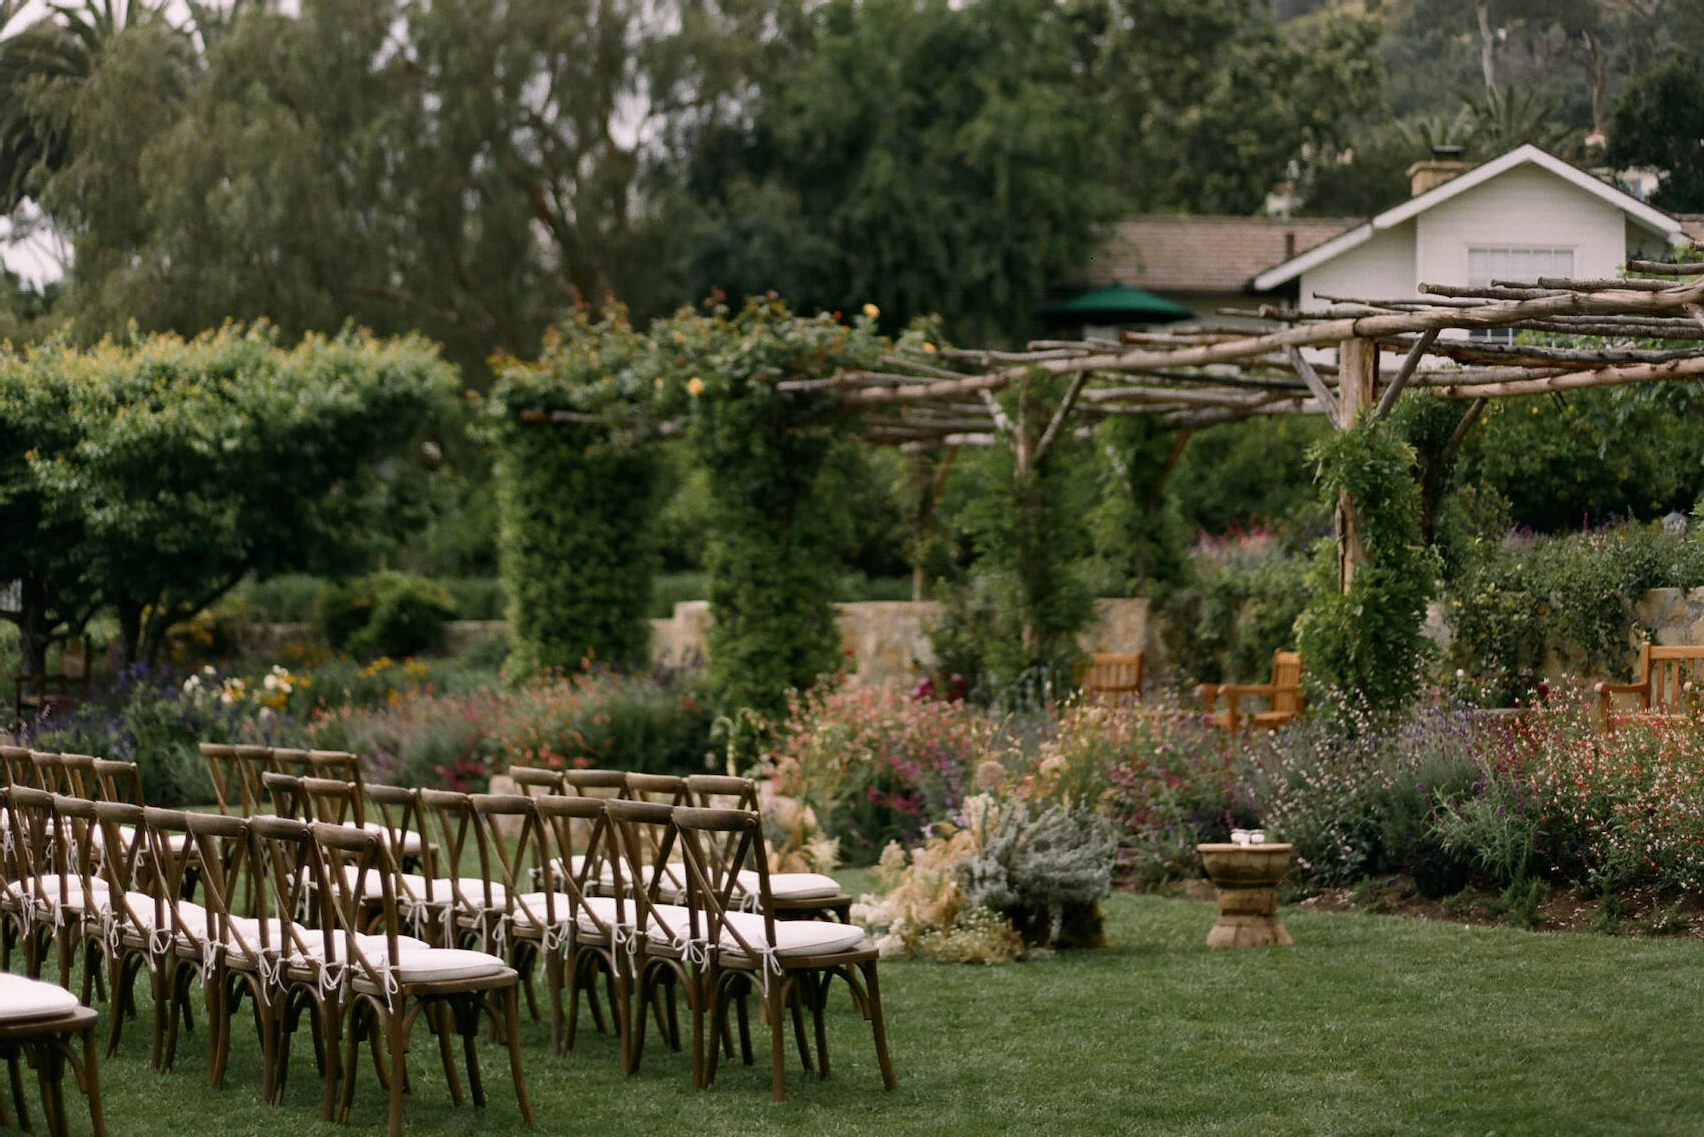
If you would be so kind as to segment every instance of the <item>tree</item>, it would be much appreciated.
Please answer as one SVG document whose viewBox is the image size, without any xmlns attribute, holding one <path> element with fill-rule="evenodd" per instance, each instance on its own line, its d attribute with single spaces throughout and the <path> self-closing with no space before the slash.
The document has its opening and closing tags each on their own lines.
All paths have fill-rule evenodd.
<svg viewBox="0 0 1704 1137">
<path fill-rule="evenodd" d="M 1699 142 L 1704 133 L 1704 56 L 1674 56 L 1632 83 L 1617 104 L 1612 118 L 1607 161 L 1615 167 L 1650 166 L 1663 171 L 1653 203 L 1672 211 L 1704 211 L 1704 148 Z"/>
<path fill-rule="evenodd" d="M 91 593 L 117 613 L 124 661 L 154 663 L 168 629 L 214 601 L 244 577 L 298 570 L 348 571 L 369 559 L 375 539 L 409 522 L 386 491 L 385 459 L 412 442 L 446 407 L 457 384 L 432 347 L 417 339 L 381 342 L 351 331 L 329 340 L 314 335 L 287 352 L 279 349 L 272 328 L 228 328 L 190 340 L 154 336 L 129 348 L 108 342 L 83 352 L 59 340 L 27 352 L 0 354 L 2 412 L 32 427 L 0 438 L 4 501 L 27 520 L 16 530 L 41 536 L 40 561 L 25 558 L 19 578 L 27 581 L 43 562 L 71 570 L 46 580 L 41 596 L 26 593 L 21 625 L 76 630 Z"/>
<path fill-rule="evenodd" d="M 804 308 L 855 310 L 868 301 L 878 305 L 890 327 L 936 311 L 961 335 L 978 340 L 1023 333 L 1055 276 L 1078 265 L 1092 249 L 1098 224 L 1116 212 L 1108 178 L 1108 143 L 1095 107 L 1078 94 L 1071 26 L 1060 8 L 1012 0 L 983 0 L 954 7 L 943 0 L 837 0 L 819 11 L 812 50 L 764 86 L 752 128 L 700 132 L 681 206 L 694 230 L 690 268 L 693 287 L 748 294 L 783 288 Z"/>
</svg>

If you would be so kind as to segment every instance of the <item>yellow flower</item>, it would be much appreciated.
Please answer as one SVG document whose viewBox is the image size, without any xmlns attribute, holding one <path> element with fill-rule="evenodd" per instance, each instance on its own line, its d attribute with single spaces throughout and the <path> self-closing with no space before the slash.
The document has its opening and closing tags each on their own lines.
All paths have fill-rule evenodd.
<svg viewBox="0 0 1704 1137">
<path fill-rule="evenodd" d="M 923 346 L 923 350 L 925 353 L 932 354 L 936 353 L 937 349 L 935 345 L 926 342 Z"/>
<path fill-rule="evenodd" d="M 876 319 L 880 313 L 879 309 L 874 303 L 866 303 L 863 307 L 862 311 L 865 316 L 871 319 Z"/>
<path fill-rule="evenodd" d="M 689 395 L 695 397 L 701 394 L 704 389 L 704 382 L 698 377 L 694 376 L 689 379 L 686 385 Z"/>
</svg>

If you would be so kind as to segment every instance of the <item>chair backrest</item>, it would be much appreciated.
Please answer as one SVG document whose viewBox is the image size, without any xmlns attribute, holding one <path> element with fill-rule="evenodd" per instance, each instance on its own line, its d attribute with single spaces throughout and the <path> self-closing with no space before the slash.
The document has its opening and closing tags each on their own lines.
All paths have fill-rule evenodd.
<svg viewBox="0 0 1704 1137">
<path fill-rule="evenodd" d="M 1650 685 L 1650 700 L 1648 709 L 1670 713 L 1682 713 L 1704 698 L 1704 648 L 1696 645 L 1674 645 L 1668 646 L 1645 644 L 1641 651 L 1641 669 L 1645 671 Z"/>
<path fill-rule="evenodd" d="M 495 903 L 499 885 L 504 899 L 496 904 L 512 922 L 521 911 L 535 927 L 556 928 L 571 914 L 557 911 L 554 889 L 548 883 L 552 877 L 547 841 L 541 838 L 540 823 L 533 799 L 521 794 L 472 794 L 466 799 L 478 822 L 477 832 L 490 847 L 490 856 L 481 858 L 485 893 Z M 541 904 L 524 899 L 529 894 L 543 891 Z"/>
<path fill-rule="evenodd" d="M 223 744 L 201 743 L 198 748 L 207 768 L 219 811 L 223 814 L 247 817 L 259 810 L 260 788 L 253 762 L 238 755 L 239 747 Z"/>
<path fill-rule="evenodd" d="M 33 787 L 42 789 L 50 793 L 64 792 L 66 788 L 65 776 L 58 753 L 31 749 L 28 755 L 33 768 L 33 778 L 29 784 Z"/>
<path fill-rule="evenodd" d="M 195 848 L 195 838 L 183 811 L 148 807 L 143 809 L 144 831 L 150 865 L 157 888 L 157 895 L 166 907 L 173 933 L 189 944 L 197 954 L 205 955 L 205 936 L 219 931 L 185 921 L 179 906 L 197 879 L 191 869 L 199 863 Z"/>
<path fill-rule="evenodd" d="M 703 809 L 729 809 L 760 812 L 758 784 L 754 779 L 720 775 L 691 775 L 686 778 L 690 801 L 685 803 Z M 712 886 L 719 887 L 728 870 L 738 839 L 738 832 L 730 830 L 717 833 L 704 833 L 703 846 Z"/>
<path fill-rule="evenodd" d="M 421 789 L 419 793 L 428 834 L 438 841 L 441 851 L 440 870 L 451 883 L 452 896 L 435 898 L 450 901 L 465 914 L 497 912 L 506 908 L 497 899 L 492 885 L 501 879 L 500 870 L 494 878 L 489 841 L 479 814 L 474 809 L 468 794 L 452 791 Z M 474 861 L 472 868 L 478 877 L 468 875 L 467 857 L 471 853 Z"/>
<path fill-rule="evenodd" d="M 307 954 L 317 941 L 322 950 L 330 951 L 337 937 L 332 929 L 331 897 L 332 889 L 310 824 L 295 818 L 257 815 L 246 821 L 249 837 L 249 865 L 257 881 L 254 917 L 274 921 L 278 939 L 271 946 L 273 951 Z"/>
<path fill-rule="evenodd" d="M 683 841 L 689 875 L 688 906 L 692 916 L 694 936 L 701 918 L 710 943 L 722 943 L 722 933 L 727 932 L 746 954 L 754 958 L 776 944 L 774 905 L 764 847 L 761 816 L 755 811 L 690 807 L 676 807 L 672 817 Z M 727 912 L 755 901 L 764 921 L 764 942 L 760 942 L 726 919 Z M 726 834 L 733 836 L 731 856 L 720 881 L 713 881 L 707 851 L 708 842 Z M 758 888 L 754 891 L 739 884 L 740 873 L 748 870 L 757 874 Z M 738 902 L 734 895 L 737 888 L 743 894 Z"/>
<path fill-rule="evenodd" d="M 28 787 L 41 788 L 35 767 L 30 757 L 30 750 L 25 747 L 0 745 L 0 784 L 10 785 L 14 784 Z"/>
<path fill-rule="evenodd" d="M 110 917 L 115 931 L 126 930 L 137 936 L 163 935 L 170 924 L 165 890 L 150 854 L 144 807 L 128 803 L 106 801 L 96 803 L 96 816 L 102 833 L 100 872 L 107 885 L 111 904 Z"/>
<path fill-rule="evenodd" d="M 325 923 L 321 932 L 326 944 L 326 958 L 333 958 L 333 940 L 342 940 L 344 961 L 382 991 L 393 990 L 394 970 L 400 965 L 399 922 L 395 889 L 396 867 L 380 834 L 369 831 L 315 822 L 310 827 L 310 843 L 314 848 L 309 869 L 316 874 L 318 892 L 325 897 Z M 366 933 L 366 905 L 375 898 L 376 884 L 385 946 L 382 956 Z M 332 881 L 347 882 L 344 887 L 331 887 Z"/>
<path fill-rule="evenodd" d="M 1299 712 L 1301 708 L 1300 686 L 1302 674 L 1302 664 L 1299 652 L 1278 650 L 1274 653 L 1271 683 L 1275 693 L 1270 697 L 1269 706 L 1272 711 L 1283 712 Z"/>
<path fill-rule="evenodd" d="M 312 751 L 304 749 L 272 748 L 269 752 L 267 766 L 272 772 L 298 777 L 313 776 L 315 772 Z"/>
<path fill-rule="evenodd" d="M 300 777 L 274 771 L 266 771 L 259 776 L 261 784 L 271 802 L 273 814 L 278 817 L 301 820 L 305 817 L 306 804 L 303 800 Z"/>
<path fill-rule="evenodd" d="M 598 769 L 567 770 L 562 773 L 568 792 L 580 795 L 606 798 L 623 796 L 626 792 L 628 774 L 622 771 Z"/>
<path fill-rule="evenodd" d="M 518 792 L 530 797 L 566 793 L 566 786 L 562 771 L 538 767 L 518 766 L 513 765 L 508 768 L 508 775 L 515 782 Z"/>
<path fill-rule="evenodd" d="M 146 804 L 138 765 L 133 762 L 117 760 L 95 759 L 94 770 L 102 799 L 140 805 Z"/>
<path fill-rule="evenodd" d="M 12 821 L 9 832 L 16 855 L 15 869 L 20 882 L 24 883 L 29 894 L 36 894 L 40 878 L 59 873 L 65 850 L 54 841 L 56 823 L 53 792 L 19 785 L 15 785 L 9 790 L 12 807 Z"/>
<path fill-rule="evenodd" d="M 308 754 L 310 776 L 331 779 L 351 783 L 359 790 L 364 786 L 363 764 L 359 756 L 349 752 L 321 750 L 310 750 Z"/>
<path fill-rule="evenodd" d="M 304 818 L 328 824 L 340 825 L 351 823 L 357 827 L 363 827 L 365 820 L 364 798 L 357 783 L 328 778 L 304 777 L 297 780 L 296 791 Z"/>
<path fill-rule="evenodd" d="M 1090 656 L 1083 670 L 1081 684 L 1085 697 L 1090 700 L 1118 705 L 1133 705 L 1140 702 L 1145 670 L 1145 655 L 1141 652 L 1122 654 L 1097 653 Z"/>
<path fill-rule="evenodd" d="M 55 862 L 54 871 L 61 874 L 59 893 L 62 901 L 69 898 L 69 890 L 74 884 L 84 895 L 88 894 L 97 875 L 99 834 L 95 800 L 56 793 L 53 797 Z"/>
<path fill-rule="evenodd" d="M 261 920 L 250 925 L 234 919 L 255 912 L 258 883 L 252 872 L 250 831 L 246 819 L 224 815 L 184 812 L 183 824 L 191 835 L 201 868 L 200 880 L 203 903 L 209 914 L 208 935 L 217 943 L 236 948 L 249 959 L 262 959 L 272 946 L 270 922 Z"/>
<path fill-rule="evenodd" d="M 684 944 L 691 930 L 684 924 L 675 928 L 657 906 L 678 904 L 689 890 L 689 872 L 682 861 L 670 862 L 680 837 L 673 821 L 673 806 L 656 802 L 618 799 L 606 802 L 606 811 L 618 856 L 616 876 L 617 919 L 624 917 L 619 906 L 629 891 L 636 904 L 636 926 L 651 928 L 653 921 L 669 940 Z M 621 887 L 624 881 L 632 888 Z"/>
<path fill-rule="evenodd" d="M 434 846 L 426 838 L 425 822 L 418 789 L 382 784 L 370 784 L 365 787 L 364 796 L 369 807 L 365 812 L 367 817 L 381 827 L 394 857 L 400 862 L 411 836 L 417 839 L 422 873 L 428 882 L 434 874 L 433 861 Z"/>
<path fill-rule="evenodd" d="M 532 806 L 539 823 L 540 854 L 551 867 L 549 889 L 560 888 L 570 896 L 571 919 L 584 914 L 605 937 L 611 934 L 609 922 L 595 910 L 585 905 L 585 898 L 595 891 L 604 867 L 617 855 L 613 846 L 604 799 L 566 795 L 550 795 L 532 799 Z"/>
</svg>

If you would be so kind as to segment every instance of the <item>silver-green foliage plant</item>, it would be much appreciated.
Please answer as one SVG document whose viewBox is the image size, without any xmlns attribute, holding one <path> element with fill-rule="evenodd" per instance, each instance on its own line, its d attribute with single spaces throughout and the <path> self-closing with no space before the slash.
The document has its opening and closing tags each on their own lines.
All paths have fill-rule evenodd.
<svg viewBox="0 0 1704 1137">
<path fill-rule="evenodd" d="M 1109 894 L 1117 841 L 1116 829 L 1105 817 L 1091 811 L 1055 805 L 1034 816 L 1026 803 L 1018 801 L 1005 808 L 983 836 L 981 851 L 958 866 L 958 882 L 969 908 L 981 907 L 1005 913 L 1020 930 L 1029 930 L 1033 939 L 1045 930 L 1044 943 L 1055 941 L 1072 910 L 1086 908 Z"/>
</svg>

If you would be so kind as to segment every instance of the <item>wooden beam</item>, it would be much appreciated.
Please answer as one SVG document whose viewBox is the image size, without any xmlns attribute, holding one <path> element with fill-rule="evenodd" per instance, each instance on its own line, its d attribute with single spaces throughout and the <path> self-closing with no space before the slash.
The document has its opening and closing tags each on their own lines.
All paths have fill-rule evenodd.
<svg viewBox="0 0 1704 1137">
<path fill-rule="evenodd" d="M 1704 280 L 1663 294 L 1617 289 L 1599 293 L 1563 293 L 1530 300 L 1439 311 L 1396 312 L 1380 315 L 1322 321 L 1230 342 L 1172 351 L 1143 350 L 1046 361 L 1032 366 L 1057 374 L 1090 371 L 1121 372 L 1237 361 L 1293 346 L 1321 346 L 1354 338 L 1373 339 L 1437 329 L 1502 327 L 1555 315 L 1624 315 L 1630 312 L 1662 314 L 1683 313 L 1687 303 L 1704 302 Z M 1032 364 L 952 381 L 848 392 L 846 401 L 853 404 L 923 401 L 999 389 L 1030 370 Z"/>
<path fill-rule="evenodd" d="M 1339 370 L 1340 426 L 1345 429 L 1353 427 L 1361 411 L 1373 406 L 1378 366 L 1378 346 L 1375 340 L 1357 338 L 1343 341 L 1339 350 Z M 1357 572 L 1366 562 L 1365 546 L 1359 531 L 1359 520 L 1353 503 L 1346 491 L 1341 494 L 1337 505 L 1335 523 L 1339 569 L 1339 590 L 1347 593 Z"/>
<path fill-rule="evenodd" d="M 1286 349 L 1291 364 L 1301 377 L 1308 388 L 1325 409 L 1326 414 L 1333 424 L 1340 427 L 1344 424 L 1343 412 L 1338 399 L 1325 385 L 1315 370 L 1302 354 L 1299 348 L 1291 346 Z"/>
<path fill-rule="evenodd" d="M 1704 376 L 1704 356 L 1693 357 L 1664 363 L 1627 365 L 1568 372 L 1543 378 L 1483 384 L 1440 385 L 1431 389 L 1443 398 L 1514 397 L 1604 386 L 1635 384 Z"/>
<path fill-rule="evenodd" d="M 1436 328 L 1423 333 L 1410 350 L 1395 377 L 1386 389 L 1379 401 L 1375 413 L 1377 418 L 1385 418 L 1390 414 L 1402 392 L 1412 378 L 1422 358 L 1440 334 Z"/>
<path fill-rule="evenodd" d="M 1631 260 L 1626 264 L 1627 271 L 1645 273 L 1649 275 L 1693 276 L 1704 275 L 1704 262 L 1698 262 L 1683 264 L 1642 260 Z"/>
</svg>

